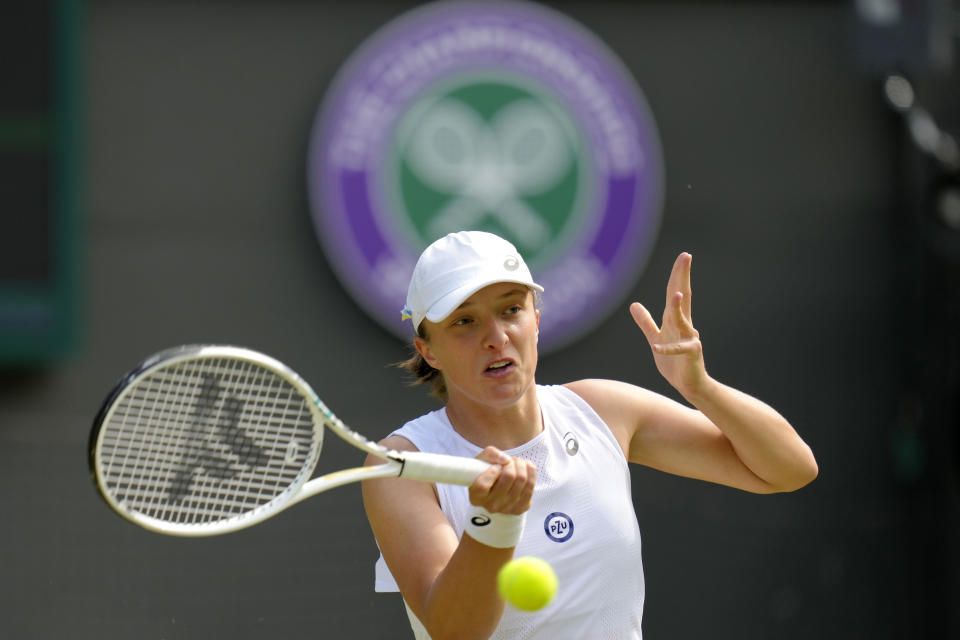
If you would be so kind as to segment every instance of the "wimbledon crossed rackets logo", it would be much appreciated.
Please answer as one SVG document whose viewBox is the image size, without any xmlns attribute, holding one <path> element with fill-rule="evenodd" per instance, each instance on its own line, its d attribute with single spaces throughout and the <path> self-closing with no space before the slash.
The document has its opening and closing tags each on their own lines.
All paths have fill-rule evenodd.
<svg viewBox="0 0 960 640">
<path fill-rule="evenodd" d="M 418 255 L 430 242 L 449 232 L 468 229 L 494 232 L 515 243 L 545 291 L 539 346 L 544 354 L 570 343 L 606 319 L 642 272 L 659 226 L 662 186 L 662 158 L 656 128 L 644 98 L 621 63 L 596 37 L 568 18 L 533 2 L 434 2 L 400 16 L 366 41 L 342 68 L 326 96 L 314 128 L 307 175 L 316 234 L 338 278 L 360 306 L 383 326 L 406 340 L 413 332 L 401 318 L 407 285 Z"/>
<path fill-rule="evenodd" d="M 463 78 L 458 86 L 419 98 L 400 120 L 392 140 L 393 154 L 388 172 L 393 178 L 390 188 L 392 209 L 403 214 L 399 221 L 409 223 L 414 242 L 424 245 L 450 232 L 466 229 L 486 228 L 511 239 L 532 264 L 540 263 L 545 249 L 562 249 L 564 236 L 585 213 L 585 197 L 590 185 L 585 164 L 580 156 L 583 140 L 564 109 L 547 95 L 538 95 L 506 78 L 498 80 Z"/>
<path fill-rule="evenodd" d="M 233 395 L 228 395 L 220 402 L 223 391 L 220 380 L 215 375 L 205 374 L 195 402 L 187 437 L 186 453 L 181 459 L 167 492 L 168 502 L 179 504 L 191 490 L 198 475 L 206 474 L 218 480 L 228 480 L 240 472 L 242 467 L 255 468 L 267 466 L 269 459 L 265 452 L 238 427 L 244 404 Z"/>
</svg>

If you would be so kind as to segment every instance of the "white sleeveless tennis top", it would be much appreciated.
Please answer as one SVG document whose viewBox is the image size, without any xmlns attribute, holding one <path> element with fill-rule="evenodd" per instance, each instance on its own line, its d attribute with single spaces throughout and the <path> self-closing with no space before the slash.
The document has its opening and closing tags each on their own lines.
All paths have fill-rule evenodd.
<svg viewBox="0 0 960 640">
<path fill-rule="evenodd" d="M 537 393 L 546 429 L 533 440 L 505 453 L 534 462 L 538 473 L 532 507 L 527 514 L 526 527 L 514 556 L 534 555 L 547 560 L 557 572 L 559 587 L 553 602 L 539 612 L 525 613 L 508 606 L 492 639 L 640 639 L 645 587 L 642 567 L 640 534 L 631 495 L 629 470 L 622 450 L 605 423 L 581 397 L 562 386 L 537 386 Z M 457 434 L 450 423 L 443 408 L 409 422 L 393 433 L 411 441 L 421 451 L 473 457 L 483 450 Z M 459 537 L 470 506 L 466 487 L 438 484 L 437 489 L 442 510 Z M 376 562 L 376 592 L 395 592 L 399 590 L 382 557 Z M 417 639 L 429 637 L 408 607 L 407 609 Z"/>
</svg>

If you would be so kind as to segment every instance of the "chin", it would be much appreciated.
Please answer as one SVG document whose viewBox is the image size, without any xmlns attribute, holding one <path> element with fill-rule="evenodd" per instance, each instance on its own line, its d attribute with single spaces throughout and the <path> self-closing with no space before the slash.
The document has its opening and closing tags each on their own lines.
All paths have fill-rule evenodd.
<svg viewBox="0 0 960 640">
<path fill-rule="evenodd" d="M 506 380 L 499 384 L 491 385 L 489 380 L 484 380 L 484 384 L 472 390 L 461 387 L 456 388 L 456 394 L 468 399 L 473 402 L 495 409 L 507 409 L 519 403 L 533 386 L 533 382 L 521 383 L 516 380 Z"/>
<path fill-rule="evenodd" d="M 515 382 L 505 385 L 501 388 L 495 388 L 491 393 L 491 402 L 498 405 L 503 405 L 499 408 L 505 408 L 519 403 L 534 385 L 533 379 L 522 384 Z"/>
</svg>

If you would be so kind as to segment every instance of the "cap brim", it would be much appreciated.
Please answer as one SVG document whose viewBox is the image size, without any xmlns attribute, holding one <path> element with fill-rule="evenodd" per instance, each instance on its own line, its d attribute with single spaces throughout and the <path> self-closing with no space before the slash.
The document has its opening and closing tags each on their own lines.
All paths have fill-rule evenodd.
<svg viewBox="0 0 960 640">
<path fill-rule="evenodd" d="M 424 317 L 428 320 L 435 323 L 440 321 L 448 316 L 468 298 L 478 291 L 489 285 L 501 283 L 516 283 L 530 288 L 540 292 L 544 291 L 543 287 L 531 281 L 497 278 L 491 280 L 465 284 L 440 298 L 427 311 Z"/>
</svg>

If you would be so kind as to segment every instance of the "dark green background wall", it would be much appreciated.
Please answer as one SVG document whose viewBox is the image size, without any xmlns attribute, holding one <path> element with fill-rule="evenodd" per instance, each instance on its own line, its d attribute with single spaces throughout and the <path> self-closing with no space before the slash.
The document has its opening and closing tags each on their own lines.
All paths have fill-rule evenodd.
<svg viewBox="0 0 960 640">
<path fill-rule="evenodd" d="M 790 419 L 818 456 L 821 477 L 801 492 L 764 498 L 636 468 L 634 490 L 644 546 L 648 593 L 644 630 L 647 638 L 934 638 L 959 633 L 960 560 L 957 479 L 956 339 L 943 315 L 957 295 L 954 249 L 932 258 L 916 231 L 934 172 L 905 144 L 900 123 L 882 102 L 877 78 L 856 64 L 847 3 L 651 3 L 570 1 L 553 4 L 594 31 L 622 58 L 646 94 L 659 125 L 666 161 L 666 199 L 661 233 L 648 267 L 620 311 L 579 342 L 542 360 L 537 381 L 550 384 L 587 376 L 616 377 L 669 394 L 625 308 L 635 298 L 659 310 L 671 262 L 681 249 L 694 253 L 694 313 L 712 375 L 769 401 Z M 89 2 L 80 13 L 81 163 L 80 334 L 72 355 L 55 364 L 0 373 L 0 636 L 14 638 L 406 638 L 406 621 L 399 598 L 372 593 L 374 547 L 355 486 L 312 500 L 254 529 L 212 540 L 162 538 L 124 523 L 99 502 L 88 477 L 85 455 L 89 424 L 116 378 L 143 356 L 173 344 L 208 341 L 242 344 L 268 352 L 298 370 L 345 420 L 375 438 L 435 405 L 387 365 L 405 357 L 407 347 L 366 318 L 333 277 L 310 225 L 304 176 L 307 139 L 316 110 L 338 65 L 373 31 L 411 5 L 403 2 Z M 326 466 L 359 462 L 351 449 L 329 442 Z"/>
</svg>

